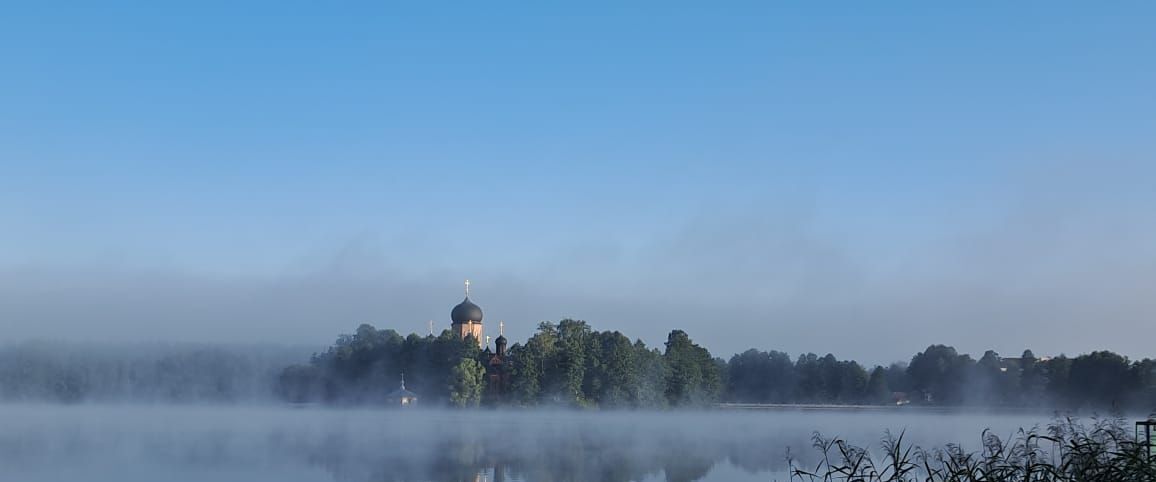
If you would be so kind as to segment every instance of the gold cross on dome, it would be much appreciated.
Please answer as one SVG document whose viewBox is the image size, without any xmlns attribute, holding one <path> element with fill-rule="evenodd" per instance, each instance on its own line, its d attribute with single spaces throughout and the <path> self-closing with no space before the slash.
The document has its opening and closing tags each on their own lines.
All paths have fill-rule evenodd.
<svg viewBox="0 0 1156 482">
<path fill-rule="evenodd" d="M 470 282 L 467 278 L 464 283 L 465 287 L 465 293 L 468 298 L 469 295 Z"/>
<path fill-rule="evenodd" d="M 499 328 L 500 336 L 504 336 L 504 321 L 500 321 L 499 324 Z"/>
</svg>

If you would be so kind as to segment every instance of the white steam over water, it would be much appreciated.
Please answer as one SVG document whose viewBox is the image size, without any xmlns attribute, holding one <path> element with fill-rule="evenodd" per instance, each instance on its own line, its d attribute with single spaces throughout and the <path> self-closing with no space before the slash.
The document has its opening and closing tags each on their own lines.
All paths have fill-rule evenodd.
<svg viewBox="0 0 1156 482">
<path fill-rule="evenodd" d="M 786 451 L 805 462 L 814 455 L 809 443 L 813 432 L 836 435 L 860 445 L 875 446 L 886 430 L 905 431 L 912 441 L 925 446 L 958 443 L 976 449 L 984 427 L 1002 436 L 1012 435 L 1017 428 L 1046 424 L 1050 419 L 1043 415 L 937 414 L 910 411 L 608 412 L 520 411 L 350 410 L 256 406 L 4 405 L 0 407 L 0 470 L 5 479 L 37 482 L 60 481 L 433 481 L 475 480 L 479 473 L 487 480 L 629 480 L 712 481 L 784 479 Z"/>
</svg>

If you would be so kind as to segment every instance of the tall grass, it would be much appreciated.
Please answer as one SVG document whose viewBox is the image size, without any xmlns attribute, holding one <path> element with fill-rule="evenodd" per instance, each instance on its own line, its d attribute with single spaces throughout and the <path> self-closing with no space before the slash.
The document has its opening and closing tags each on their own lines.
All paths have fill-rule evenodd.
<svg viewBox="0 0 1156 482">
<path fill-rule="evenodd" d="M 821 456 L 815 468 L 803 468 L 788 454 L 792 482 L 1142 482 L 1156 482 L 1156 460 L 1150 457 L 1148 441 L 1136 439 L 1132 430 L 1122 418 L 1094 419 L 1088 424 L 1069 418 L 1055 420 L 1043 430 L 1020 430 L 1007 441 L 987 430 L 981 434 L 981 450 L 969 453 L 957 444 L 931 449 L 923 449 L 904 440 L 904 434 L 885 433 L 876 453 L 838 438 L 825 438 L 816 433 L 812 439 Z"/>
</svg>

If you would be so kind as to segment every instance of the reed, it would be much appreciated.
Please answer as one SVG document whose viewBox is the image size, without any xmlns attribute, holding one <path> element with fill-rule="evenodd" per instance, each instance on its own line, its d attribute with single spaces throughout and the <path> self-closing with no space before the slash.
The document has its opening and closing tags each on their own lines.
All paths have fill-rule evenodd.
<svg viewBox="0 0 1156 482">
<path fill-rule="evenodd" d="M 880 442 L 876 453 L 838 438 L 826 438 L 817 433 L 813 437 L 813 445 L 820 455 L 814 468 L 803 468 L 788 454 L 791 482 L 1156 482 L 1156 460 L 1150 459 L 1147 440 L 1137 440 L 1122 418 L 1093 419 L 1087 424 L 1072 418 L 1060 418 L 1043 429 L 1020 430 L 1006 441 L 987 429 L 981 435 L 981 449 L 971 452 L 953 444 L 931 449 L 923 449 L 904 440 L 904 433 L 886 433 Z"/>
</svg>

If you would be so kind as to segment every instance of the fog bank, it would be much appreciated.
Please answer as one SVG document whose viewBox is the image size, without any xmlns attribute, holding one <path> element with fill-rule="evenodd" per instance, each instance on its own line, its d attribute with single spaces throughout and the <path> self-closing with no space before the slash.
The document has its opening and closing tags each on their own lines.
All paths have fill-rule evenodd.
<svg viewBox="0 0 1156 482">
<path fill-rule="evenodd" d="M 1016 428 L 1046 422 L 1043 417 L 971 414 L 813 412 L 642 412 L 367 410 L 331 410 L 232 406 L 82 406 L 2 405 L 0 409 L 0 467 L 6 475 L 25 481 L 102 480 L 256 480 L 329 481 L 472 480 L 477 473 L 500 471 L 509 480 L 669 480 L 756 480 L 786 469 L 787 448 L 801 462 L 811 463 L 815 455 L 810 447 L 813 430 L 873 447 L 886 430 L 906 431 L 909 440 L 922 444 L 962 443 L 966 447 L 978 447 L 981 428 L 989 427 L 1000 435 L 1011 435 Z"/>
</svg>

